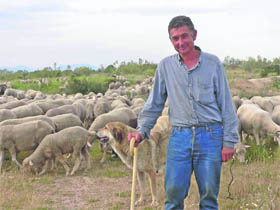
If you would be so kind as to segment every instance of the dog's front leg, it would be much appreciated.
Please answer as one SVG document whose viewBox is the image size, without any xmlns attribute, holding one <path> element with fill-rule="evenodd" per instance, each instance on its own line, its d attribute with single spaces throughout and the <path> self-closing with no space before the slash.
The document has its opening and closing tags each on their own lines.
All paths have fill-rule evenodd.
<svg viewBox="0 0 280 210">
<path fill-rule="evenodd" d="M 140 191 L 140 195 L 139 199 L 135 202 L 135 205 L 140 205 L 144 203 L 145 201 L 144 197 L 145 191 L 145 176 L 144 172 L 137 171 L 138 184 L 139 184 Z"/>
</svg>

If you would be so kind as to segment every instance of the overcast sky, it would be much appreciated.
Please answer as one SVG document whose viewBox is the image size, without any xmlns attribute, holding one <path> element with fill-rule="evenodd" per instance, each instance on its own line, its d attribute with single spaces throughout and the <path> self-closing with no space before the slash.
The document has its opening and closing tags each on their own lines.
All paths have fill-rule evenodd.
<svg viewBox="0 0 280 210">
<path fill-rule="evenodd" d="M 167 27 L 170 20 L 176 15 L 186 15 L 191 17 L 198 32 L 196 43 L 204 51 L 215 54 L 222 60 L 227 56 L 243 59 L 260 55 L 269 59 L 280 57 L 280 1 L 272 0 L 176 0 L 79 0 L 0 0 L 0 66 L 12 66 L 23 65 L 37 67 L 53 66 L 55 61 L 57 65 L 88 64 L 98 66 L 102 64 L 106 66 L 117 61 L 136 61 L 141 58 L 157 64 L 162 58 L 175 53 L 168 37 Z"/>
</svg>

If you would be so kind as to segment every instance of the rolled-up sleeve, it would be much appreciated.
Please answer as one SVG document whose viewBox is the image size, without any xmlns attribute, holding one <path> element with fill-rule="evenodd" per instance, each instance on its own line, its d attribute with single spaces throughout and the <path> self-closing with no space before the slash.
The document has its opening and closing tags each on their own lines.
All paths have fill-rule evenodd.
<svg viewBox="0 0 280 210">
<path fill-rule="evenodd" d="M 149 96 L 143 108 L 139 114 L 138 119 L 138 124 L 137 131 L 143 135 L 145 139 L 149 138 L 150 132 L 150 131 L 154 126 L 158 118 L 161 114 L 164 107 L 165 102 L 167 98 L 167 93 L 166 86 L 163 73 L 163 65 L 161 62 L 156 69 L 154 84 Z"/>
<path fill-rule="evenodd" d="M 223 127 L 224 132 L 223 137 L 224 143 L 223 141 L 223 146 L 234 147 L 234 144 L 239 142 L 238 127 L 238 121 L 236 113 L 233 105 L 232 98 L 230 91 L 229 85 L 226 77 L 226 73 L 222 63 L 221 62 L 217 65 L 218 81 L 216 86 L 217 92 L 217 100 L 220 111 L 221 111 Z"/>
</svg>

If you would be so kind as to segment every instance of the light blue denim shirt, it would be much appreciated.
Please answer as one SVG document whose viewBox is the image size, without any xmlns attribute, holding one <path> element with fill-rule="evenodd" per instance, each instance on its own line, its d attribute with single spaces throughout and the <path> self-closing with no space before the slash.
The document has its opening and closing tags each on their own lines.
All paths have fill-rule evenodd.
<svg viewBox="0 0 280 210">
<path fill-rule="evenodd" d="M 161 115 L 165 102 L 168 96 L 169 108 L 169 120 L 172 126 L 189 127 L 204 124 L 219 122 L 223 125 L 223 146 L 233 147 L 235 143 L 239 142 L 237 117 L 234 108 L 225 70 L 223 65 L 217 57 L 211 54 L 201 51 L 199 47 L 195 48 L 201 52 L 198 64 L 193 68 L 189 70 L 183 62 L 178 54 L 167 57 L 158 64 L 155 76 L 154 86 L 142 110 L 139 114 L 137 131 L 141 133 L 145 138 L 149 138 L 150 132 L 156 122 L 157 118 Z"/>
</svg>

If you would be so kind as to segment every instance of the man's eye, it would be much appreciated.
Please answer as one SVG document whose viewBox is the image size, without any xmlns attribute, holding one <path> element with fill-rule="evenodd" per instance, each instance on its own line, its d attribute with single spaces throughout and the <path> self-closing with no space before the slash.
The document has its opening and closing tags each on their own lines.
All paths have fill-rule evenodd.
<svg viewBox="0 0 280 210">
<path fill-rule="evenodd" d="M 174 41 L 178 41 L 178 37 L 173 37 L 172 40 Z"/>
<path fill-rule="evenodd" d="M 183 39 L 188 38 L 188 34 L 183 34 L 182 37 Z"/>
</svg>

